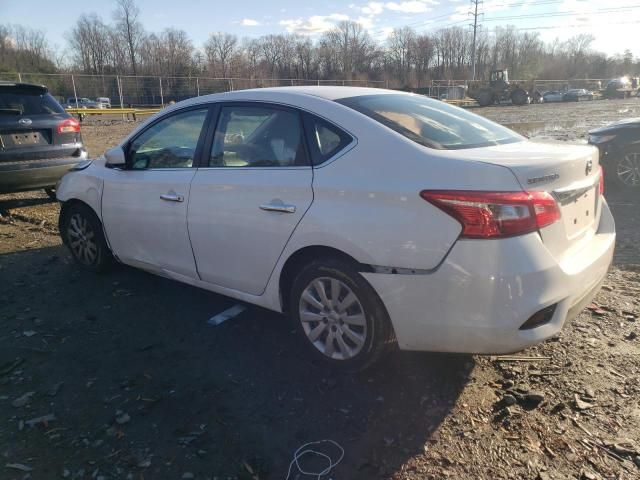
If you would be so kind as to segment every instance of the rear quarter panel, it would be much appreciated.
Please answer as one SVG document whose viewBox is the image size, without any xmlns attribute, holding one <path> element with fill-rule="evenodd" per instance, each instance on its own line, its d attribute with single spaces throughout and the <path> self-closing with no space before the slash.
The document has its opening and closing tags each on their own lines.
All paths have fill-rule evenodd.
<svg viewBox="0 0 640 480">
<path fill-rule="evenodd" d="M 426 270 L 435 269 L 442 261 L 460 234 L 461 226 L 457 221 L 421 198 L 418 193 L 426 189 L 501 190 L 520 190 L 520 186 L 512 173 L 505 167 L 485 164 L 465 158 L 464 151 L 457 151 L 456 158 L 448 152 L 422 147 L 361 114 L 341 112 L 340 124 L 356 138 L 357 145 L 335 160 L 330 160 L 314 170 L 314 202 L 296 230 L 286 250 L 292 252 L 307 245 L 327 245 L 343 251 L 362 263 L 386 267 Z"/>
</svg>

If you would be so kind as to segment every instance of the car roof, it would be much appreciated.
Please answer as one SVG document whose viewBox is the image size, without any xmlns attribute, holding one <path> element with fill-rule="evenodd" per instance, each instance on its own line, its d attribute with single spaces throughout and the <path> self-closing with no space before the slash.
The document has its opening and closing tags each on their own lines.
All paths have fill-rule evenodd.
<svg viewBox="0 0 640 480">
<path fill-rule="evenodd" d="M 16 82 L 0 81 L 0 88 L 9 88 L 17 90 L 29 90 L 36 91 L 43 94 L 48 92 L 48 88 L 43 85 L 27 83 L 20 82 Z"/>
<path fill-rule="evenodd" d="M 370 95 L 401 94 L 407 94 L 404 92 L 379 88 L 357 87 L 343 86 L 293 86 L 291 87 L 278 87 L 258 88 L 219 93 L 196 97 L 179 103 L 184 105 L 186 102 L 195 103 L 206 101 L 224 100 L 225 98 L 234 99 L 241 97 L 248 99 L 263 99 L 271 94 L 290 96 L 293 98 L 303 96 L 311 96 L 323 98 L 329 100 L 334 100 L 351 97 Z"/>
</svg>

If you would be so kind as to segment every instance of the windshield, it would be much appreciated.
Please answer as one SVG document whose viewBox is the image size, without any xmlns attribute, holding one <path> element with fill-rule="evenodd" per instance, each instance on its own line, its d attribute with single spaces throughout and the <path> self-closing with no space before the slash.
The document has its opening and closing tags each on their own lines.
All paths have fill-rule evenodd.
<svg viewBox="0 0 640 480">
<path fill-rule="evenodd" d="M 42 94 L 29 91 L 24 91 L 14 90 L 12 91 L 0 91 L 0 115 L 31 115 L 46 114 L 63 113 L 64 110 L 49 93 Z"/>
<path fill-rule="evenodd" d="M 421 145 L 438 149 L 458 149 L 482 147 L 524 141 L 523 137 L 510 130 L 480 116 L 442 102 L 419 95 L 395 94 L 385 94 L 344 98 L 336 101 L 368 116 Z"/>
</svg>

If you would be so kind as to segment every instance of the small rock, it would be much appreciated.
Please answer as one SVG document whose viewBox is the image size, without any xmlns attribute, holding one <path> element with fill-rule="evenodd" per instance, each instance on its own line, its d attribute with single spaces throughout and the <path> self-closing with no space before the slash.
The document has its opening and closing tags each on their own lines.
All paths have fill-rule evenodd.
<svg viewBox="0 0 640 480">
<path fill-rule="evenodd" d="M 28 338 L 33 336 L 37 334 L 37 332 L 33 330 L 26 330 L 28 331 L 23 331 L 23 335 Z"/>
<path fill-rule="evenodd" d="M 504 406 L 506 407 L 511 406 L 517 403 L 517 400 L 515 396 L 509 394 L 505 394 L 500 401 L 500 405 Z"/>
<path fill-rule="evenodd" d="M 117 415 L 115 419 L 116 423 L 120 425 L 123 425 L 127 423 L 131 420 L 130 416 L 126 413 L 120 412 L 115 415 Z"/>
<path fill-rule="evenodd" d="M 635 340 L 638 336 L 638 334 L 634 331 L 632 331 L 632 332 L 628 334 L 625 338 L 625 339 L 630 341 Z"/>
<path fill-rule="evenodd" d="M 190 472 L 184 472 L 181 478 L 184 480 L 193 479 L 195 478 L 194 474 Z"/>
<path fill-rule="evenodd" d="M 513 388 L 515 384 L 516 383 L 512 380 L 504 380 L 502 383 L 502 385 L 503 389 L 507 390 Z"/>
<path fill-rule="evenodd" d="M 32 392 L 28 392 L 12 401 L 12 406 L 16 408 L 20 408 L 25 406 L 26 405 L 30 402 L 31 398 L 35 393 L 36 392 L 30 391 Z"/>
<path fill-rule="evenodd" d="M 61 477 L 64 478 L 69 478 L 71 475 L 71 473 L 69 469 L 66 468 L 62 470 Z"/>
<path fill-rule="evenodd" d="M 64 384 L 64 382 L 58 382 L 52 387 L 48 393 L 49 396 L 56 396 L 61 388 Z"/>
<path fill-rule="evenodd" d="M 544 394 L 537 392 L 532 391 L 522 395 L 521 403 L 525 406 L 531 408 L 535 408 L 543 402 L 545 398 Z"/>
<path fill-rule="evenodd" d="M 4 466 L 7 468 L 17 470 L 24 472 L 30 472 L 34 469 L 33 468 L 27 465 L 18 463 L 8 463 Z"/>
<path fill-rule="evenodd" d="M 594 407 L 595 405 L 594 404 L 583 401 L 576 393 L 574 396 L 574 402 L 576 410 L 583 411 L 581 410 L 586 410 Z"/>
<path fill-rule="evenodd" d="M 592 472 L 587 470 L 582 470 L 580 475 L 580 479 L 583 480 L 598 480 L 600 476 L 598 476 Z"/>
<path fill-rule="evenodd" d="M 639 469 L 640 467 L 640 455 L 639 455 L 634 458 L 634 462 Z"/>
<path fill-rule="evenodd" d="M 584 391 L 585 396 L 590 398 L 595 399 L 596 397 L 595 391 L 594 389 L 590 387 L 586 387 Z"/>
<path fill-rule="evenodd" d="M 46 424 L 47 424 L 52 421 L 56 420 L 56 418 L 54 414 L 48 414 L 43 416 L 34 418 L 26 421 L 25 423 L 30 427 L 33 427 L 41 423 Z"/>
</svg>

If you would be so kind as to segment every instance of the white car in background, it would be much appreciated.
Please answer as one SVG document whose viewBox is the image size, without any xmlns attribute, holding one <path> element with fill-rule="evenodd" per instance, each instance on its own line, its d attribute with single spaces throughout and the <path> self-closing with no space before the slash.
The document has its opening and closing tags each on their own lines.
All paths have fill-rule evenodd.
<svg viewBox="0 0 640 480">
<path fill-rule="evenodd" d="M 61 202 L 60 231 L 76 262 L 89 270 L 103 270 L 114 260 L 289 315 L 311 353 L 333 366 L 349 370 L 363 369 L 396 345 L 405 350 L 487 353 L 514 352 L 553 336 L 596 294 L 612 260 L 615 238 L 614 221 L 601 191 L 602 177 L 595 147 L 534 143 L 508 129 L 462 109 L 423 96 L 378 89 L 339 87 L 295 87 L 239 91 L 194 98 L 171 106 L 144 123 L 104 157 L 76 168 L 63 178 L 56 191 Z"/>
</svg>

